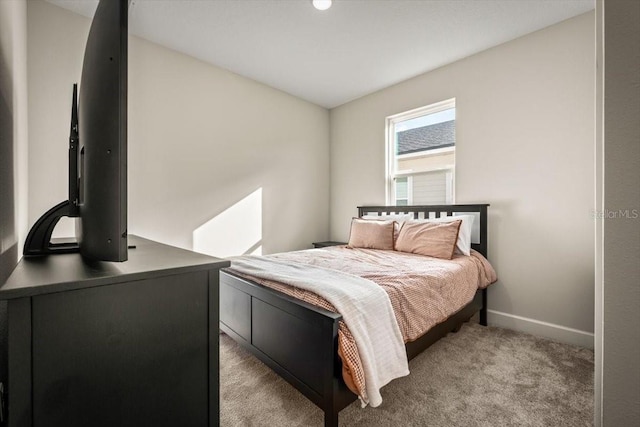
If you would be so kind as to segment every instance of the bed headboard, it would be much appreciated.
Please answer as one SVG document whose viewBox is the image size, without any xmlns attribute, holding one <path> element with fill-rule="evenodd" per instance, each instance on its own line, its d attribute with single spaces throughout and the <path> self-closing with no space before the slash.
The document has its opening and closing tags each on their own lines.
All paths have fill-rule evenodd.
<svg viewBox="0 0 640 427">
<path fill-rule="evenodd" d="M 487 209 L 490 204 L 466 204 L 464 205 L 430 205 L 396 206 L 358 206 L 358 216 L 368 215 L 403 214 L 413 213 L 415 219 L 434 218 L 438 218 L 442 216 L 450 216 L 454 213 L 463 214 L 473 214 L 477 216 L 474 222 L 474 232 L 472 232 L 472 248 L 487 257 Z"/>
</svg>

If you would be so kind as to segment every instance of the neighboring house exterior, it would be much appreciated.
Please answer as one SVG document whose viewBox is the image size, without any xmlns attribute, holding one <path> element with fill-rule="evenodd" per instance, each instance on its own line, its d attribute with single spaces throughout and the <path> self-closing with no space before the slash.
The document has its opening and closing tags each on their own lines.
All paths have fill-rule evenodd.
<svg viewBox="0 0 640 427">
<path fill-rule="evenodd" d="M 455 120 L 448 121 L 402 131 L 397 133 L 397 172 L 406 174 L 405 176 L 396 178 L 396 204 L 448 204 L 454 202 L 453 198 L 455 157 Z"/>
</svg>

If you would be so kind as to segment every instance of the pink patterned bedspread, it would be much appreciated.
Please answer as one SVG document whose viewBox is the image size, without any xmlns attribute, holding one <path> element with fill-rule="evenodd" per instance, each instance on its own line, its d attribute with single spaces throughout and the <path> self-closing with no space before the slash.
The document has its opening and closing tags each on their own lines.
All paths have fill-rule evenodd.
<svg viewBox="0 0 640 427">
<path fill-rule="evenodd" d="M 388 294 L 401 332 L 405 342 L 414 341 L 434 326 L 442 322 L 470 302 L 478 289 L 484 288 L 497 280 L 495 270 L 480 253 L 472 250 L 471 256 L 457 255 L 450 261 L 419 255 L 387 250 L 352 249 L 341 246 L 325 248 L 275 254 L 267 257 L 287 262 L 312 265 L 332 269 L 366 278 L 380 285 Z M 364 376 L 356 344 L 346 325 L 340 321 L 339 336 L 339 353 L 343 361 L 343 376 L 347 385 L 360 396 L 366 397 Z M 311 292 L 276 282 L 252 277 L 248 279 L 336 313 L 335 308 L 324 299 Z"/>
</svg>

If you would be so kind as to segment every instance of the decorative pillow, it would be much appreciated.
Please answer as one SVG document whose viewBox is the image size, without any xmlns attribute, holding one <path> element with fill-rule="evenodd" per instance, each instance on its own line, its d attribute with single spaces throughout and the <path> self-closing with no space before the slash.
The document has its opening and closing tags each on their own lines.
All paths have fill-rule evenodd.
<svg viewBox="0 0 640 427">
<path fill-rule="evenodd" d="M 397 251 L 419 254 L 444 259 L 451 259 L 454 252 L 459 231 L 462 221 L 457 219 L 456 221 L 439 223 L 422 221 L 408 221 L 403 224 L 398 236 L 395 247 Z"/>
<path fill-rule="evenodd" d="M 395 221 L 365 220 L 357 218 L 352 219 L 349 241 L 347 247 L 352 248 L 361 248 L 391 250 L 394 250 L 394 229 Z"/>
<path fill-rule="evenodd" d="M 465 255 L 470 256 L 472 232 L 475 215 L 457 215 L 453 216 L 447 216 L 439 218 L 431 218 L 418 221 L 437 223 L 444 223 L 458 220 L 462 221 L 459 232 L 456 247 L 457 252 Z"/>
</svg>

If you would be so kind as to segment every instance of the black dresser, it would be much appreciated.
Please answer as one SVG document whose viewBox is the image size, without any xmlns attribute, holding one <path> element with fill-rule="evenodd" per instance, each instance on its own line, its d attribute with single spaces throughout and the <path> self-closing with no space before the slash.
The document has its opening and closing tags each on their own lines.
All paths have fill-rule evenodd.
<svg viewBox="0 0 640 427">
<path fill-rule="evenodd" d="M 219 422 L 219 287 L 219 269 L 228 266 L 228 262 L 130 235 L 129 261 L 122 263 L 90 262 L 75 254 L 23 259 L 0 289 L 0 314 L 3 373 L 3 426 L 19 427 L 130 426 L 217 426 Z"/>
</svg>

